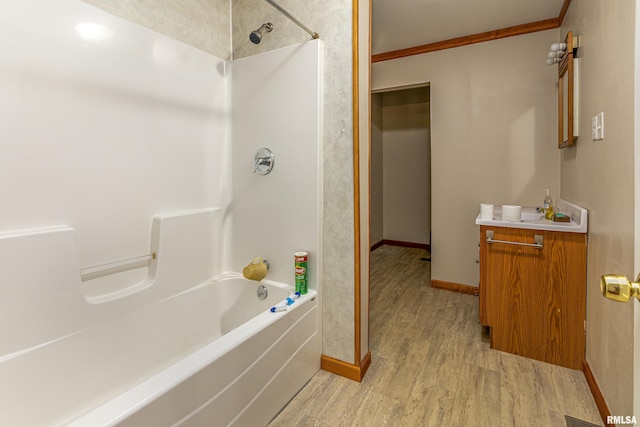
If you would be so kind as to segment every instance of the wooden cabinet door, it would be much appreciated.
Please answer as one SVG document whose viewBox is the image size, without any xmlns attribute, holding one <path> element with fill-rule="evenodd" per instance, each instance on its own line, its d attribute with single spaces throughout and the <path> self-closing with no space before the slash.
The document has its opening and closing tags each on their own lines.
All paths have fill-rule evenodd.
<svg viewBox="0 0 640 427">
<path fill-rule="evenodd" d="M 559 365 L 575 369 L 582 370 L 585 355 L 586 341 L 585 329 L 586 309 L 586 255 L 587 245 L 586 234 L 572 233 L 548 232 L 545 236 L 546 244 L 544 249 L 546 258 L 545 281 L 553 285 L 553 299 L 549 301 L 548 316 L 551 320 L 547 335 L 550 351 L 549 358 L 543 360 Z"/>
<path fill-rule="evenodd" d="M 583 322 L 585 318 L 586 236 L 575 233 L 564 233 L 512 228 L 481 226 L 481 278 L 480 285 L 481 323 L 491 327 L 491 342 L 492 348 L 576 369 L 581 369 L 584 353 L 584 341 Z M 542 235 L 544 248 L 501 243 L 486 243 L 486 230 L 493 230 L 493 240 L 532 244 L 535 240 L 535 235 Z"/>
<path fill-rule="evenodd" d="M 485 284 L 486 322 L 491 328 L 491 342 L 493 348 L 541 360 L 546 352 L 546 339 L 541 332 L 549 329 L 540 322 L 545 322 L 546 303 L 552 292 L 550 284 L 544 281 L 544 250 L 528 246 L 499 243 L 487 244 L 486 233 L 483 237 L 486 255 L 483 259 L 486 277 Z M 533 244 L 535 234 L 542 233 L 524 229 L 495 227 L 490 229 L 494 232 L 493 240 Z"/>
</svg>

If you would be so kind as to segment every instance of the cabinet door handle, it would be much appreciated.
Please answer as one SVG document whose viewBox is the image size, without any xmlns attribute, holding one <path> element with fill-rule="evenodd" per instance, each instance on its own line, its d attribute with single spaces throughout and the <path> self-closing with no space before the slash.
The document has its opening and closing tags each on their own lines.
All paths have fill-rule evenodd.
<svg viewBox="0 0 640 427">
<path fill-rule="evenodd" d="M 534 243 L 514 242 L 511 241 L 497 240 L 494 239 L 494 230 L 486 230 L 486 241 L 488 244 L 499 243 L 505 244 L 525 246 L 532 247 L 539 249 L 543 249 L 543 235 L 534 235 Z"/>
</svg>

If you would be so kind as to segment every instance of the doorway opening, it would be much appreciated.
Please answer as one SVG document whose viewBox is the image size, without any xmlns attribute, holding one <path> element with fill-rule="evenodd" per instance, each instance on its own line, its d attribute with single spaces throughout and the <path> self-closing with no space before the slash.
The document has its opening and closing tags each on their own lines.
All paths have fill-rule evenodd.
<svg viewBox="0 0 640 427">
<path fill-rule="evenodd" d="M 426 83 L 409 87 L 393 88 L 373 92 L 371 96 L 371 155 L 370 208 L 370 247 L 372 251 L 384 244 L 413 247 L 431 250 L 431 151 L 430 86 Z"/>
</svg>

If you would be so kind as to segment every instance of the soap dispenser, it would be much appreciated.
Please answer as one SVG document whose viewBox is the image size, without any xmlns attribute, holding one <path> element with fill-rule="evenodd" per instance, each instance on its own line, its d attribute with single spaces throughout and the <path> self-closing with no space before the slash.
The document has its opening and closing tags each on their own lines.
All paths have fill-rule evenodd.
<svg viewBox="0 0 640 427">
<path fill-rule="evenodd" d="M 546 194 L 544 200 L 544 208 L 545 218 L 549 220 L 553 218 L 554 211 L 553 206 L 553 202 L 550 196 L 549 191 L 548 189 L 544 189 L 544 190 Z"/>
</svg>

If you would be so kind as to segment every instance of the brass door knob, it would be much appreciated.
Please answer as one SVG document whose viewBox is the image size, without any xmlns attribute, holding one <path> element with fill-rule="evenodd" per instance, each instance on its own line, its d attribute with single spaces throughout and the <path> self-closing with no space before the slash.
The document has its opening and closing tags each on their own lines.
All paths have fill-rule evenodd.
<svg viewBox="0 0 640 427">
<path fill-rule="evenodd" d="M 602 295 L 608 299 L 620 302 L 628 302 L 633 297 L 640 299 L 640 274 L 635 282 L 630 282 L 625 275 L 608 274 L 601 276 L 600 284 Z"/>
</svg>

